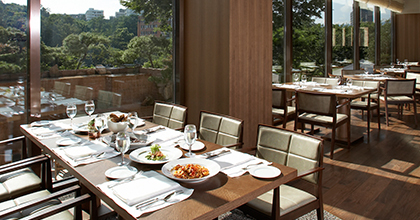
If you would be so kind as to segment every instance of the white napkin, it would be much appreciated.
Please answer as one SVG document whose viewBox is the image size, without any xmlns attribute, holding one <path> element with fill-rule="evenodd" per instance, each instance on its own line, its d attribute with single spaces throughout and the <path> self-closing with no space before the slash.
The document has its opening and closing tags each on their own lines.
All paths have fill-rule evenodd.
<svg viewBox="0 0 420 220">
<path fill-rule="evenodd" d="M 104 152 L 110 152 L 114 151 L 114 149 L 110 147 L 109 147 L 105 144 L 98 141 L 94 141 L 93 142 L 89 142 L 89 143 L 84 145 L 71 147 L 65 147 L 63 151 L 66 155 L 72 159 L 75 159 L 85 157 L 90 155 L 99 153 Z"/>
<path fill-rule="evenodd" d="M 172 129 L 168 128 L 164 128 L 166 129 L 159 130 L 155 132 L 149 134 L 152 138 L 156 138 L 157 139 L 153 142 L 157 144 L 158 144 L 163 147 L 166 146 L 172 146 L 176 140 L 177 141 L 183 137 L 183 133 L 179 131 Z"/>
<path fill-rule="evenodd" d="M 30 132 L 39 139 L 43 139 L 60 137 L 60 134 L 57 134 L 57 132 L 71 129 L 71 125 L 70 124 L 60 123 L 55 123 L 45 127 L 32 127 L 30 128 Z"/>
<path fill-rule="evenodd" d="M 86 103 L 82 100 L 74 98 L 68 98 L 70 99 L 56 100 L 54 103 L 57 105 L 67 105 L 69 103 L 74 103 L 76 105 L 82 104 Z"/>
<path fill-rule="evenodd" d="M 114 194 L 123 201 L 130 206 L 149 199 L 160 195 L 173 190 L 181 186 L 176 182 L 156 172 L 150 172 L 143 174 L 143 175 L 149 178 L 140 178 L 127 183 L 116 186 L 113 189 Z"/>
<path fill-rule="evenodd" d="M 244 174 L 248 171 L 241 168 L 246 168 L 248 165 L 255 164 L 262 162 L 263 163 L 258 166 L 264 165 L 268 165 L 272 163 L 256 157 L 249 154 L 244 153 L 234 150 L 226 148 L 222 148 L 214 151 L 212 152 L 216 153 L 223 150 L 228 150 L 232 152 L 230 153 L 215 157 L 211 159 L 219 164 L 221 168 L 221 171 L 230 177 L 238 177 Z"/>
</svg>

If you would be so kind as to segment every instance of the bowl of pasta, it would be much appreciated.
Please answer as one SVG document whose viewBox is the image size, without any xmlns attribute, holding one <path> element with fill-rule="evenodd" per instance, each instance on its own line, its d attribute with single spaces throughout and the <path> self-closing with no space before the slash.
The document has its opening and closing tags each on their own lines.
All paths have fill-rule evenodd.
<svg viewBox="0 0 420 220">
<path fill-rule="evenodd" d="M 183 158 L 181 159 L 175 160 L 167 162 L 166 164 L 162 166 L 162 173 L 169 178 L 182 182 L 196 183 L 204 181 L 214 176 L 219 173 L 220 169 L 220 165 L 215 162 L 211 160 L 200 158 Z"/>
</svg>

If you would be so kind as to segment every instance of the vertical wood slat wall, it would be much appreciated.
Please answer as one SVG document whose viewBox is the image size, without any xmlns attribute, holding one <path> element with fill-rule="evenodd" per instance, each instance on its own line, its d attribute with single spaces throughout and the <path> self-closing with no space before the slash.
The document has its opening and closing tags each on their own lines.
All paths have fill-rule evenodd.
<svg viewBox="0 0 420 220">
<path fill-rule="evenodd" d="M 199 110 L 207 110 L 230 115 L 244 120 L 244 147 L 250 148 L 256 145 L 257 127 L 259 123 L 271 124 L 271 77 L 272 55 L 272 0 L 184 0 L 182 10 L 184 14 L 183 24 L 184 32 L 181 46 L 184 52 L 181 56 L 184 76 L 181 80 L 181 85 L 184 89 L 181 104 L 188 106 L 188 123 L 199 124 Z"/>
<path fill-rule="evenodd" d="M 409 61 L 420 61 L 420 14 L 397 14 L 396 17 L 396 58 L 403 62 L 405 58 Z"/>
</svg>

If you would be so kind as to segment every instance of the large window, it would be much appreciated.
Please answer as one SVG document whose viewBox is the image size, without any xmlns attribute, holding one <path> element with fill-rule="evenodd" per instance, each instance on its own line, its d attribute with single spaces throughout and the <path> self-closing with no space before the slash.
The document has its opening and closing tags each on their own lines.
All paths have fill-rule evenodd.
<svg viewBox="0 0 420 220">
<path fill-rule="evenodd" d="M 372 73 L 373 72 L 373 68 L 375 61 L 375 27 L 374 6 L 372 5 L 363 3 L 359 3 L 360 9 L 360 24 L 359 45 L 360 61 L 359 59 L 361 69 L 367 70 Z"/>
<path fill-rule="evenodd" d="M 391 29 L 391 11 L 387 9 L 381 9 L 381 29 L 380 36 L 381 40 L 380 47 L 381 51 L 380 60 L 380 64 L 384 65 L 388 65 L 392 62 L 391 57 L 391 44 L 392 46 L 391 39 L 391 34 L 392 36 Z"/>
<path fill-rule="evenodd" d="M 272 76 L 273 82 L 284 82 L 284 0 L 273 0 L 273 65 L 272 72 L 273 70 Z"/>
</svg>

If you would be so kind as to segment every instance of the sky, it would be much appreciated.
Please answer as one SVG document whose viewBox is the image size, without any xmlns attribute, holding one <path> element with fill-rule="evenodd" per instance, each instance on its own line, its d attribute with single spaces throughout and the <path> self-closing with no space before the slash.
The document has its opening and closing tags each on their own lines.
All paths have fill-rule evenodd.
<svg viewBox="0 0 420 220">
<path fill-rule="evenodd" d="M 120 11 L 118 10 L 126 7 L 121 6 L 119 0 L 41 0 L 41 5 L 46 8 L 49 8 L 50 13 L 59 14 L 78 14 L 85 13 L 89 8 L 93 8 L 97 10 L 103 10 L 105 18 L 107 19 L 111 16 L 115 16 L 115 12 Z M 9 3 L 15 3 L 21 5 L 27 5 L 27 0 L 2 0 L 4 4 Z"/>
<path fill-rule="evenodd" d="M 41 0 L 41 5 L 46 8 L 50 8 L 50 13 L 69 14 L 76 14 L 85 13 L 89 8 L 93 8 L 97 10 L 103 10 L 105 18 L 107 19 L 111 16 L 115 16 L 115 12 L 124 7 L 120 5 L 119 0 Z M 353 0 L 333 0 L 333 23 L 335 24 L 350 23 L 350 13 L 352 9 Z M 16 3 L 22 5 L 26 5 L 28 0 L 3 0 L 3 3 Z M 389 10 L 381 9 L 381 19 L 384 20 L 388 19 L 390 16 Z M 316 23 L 323 23 L 322 19 L 318 19 Z M 368 7 L 373 9 L 374 6 L 368 5 Z"/>
</svg>

